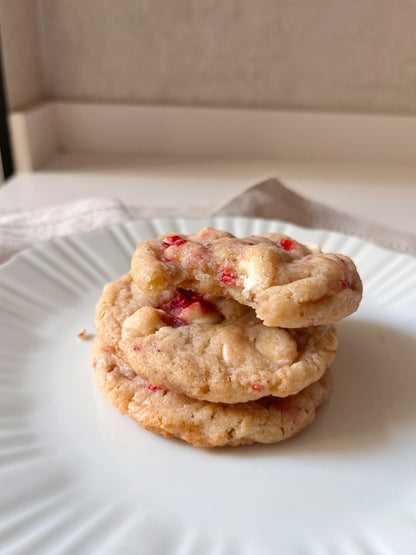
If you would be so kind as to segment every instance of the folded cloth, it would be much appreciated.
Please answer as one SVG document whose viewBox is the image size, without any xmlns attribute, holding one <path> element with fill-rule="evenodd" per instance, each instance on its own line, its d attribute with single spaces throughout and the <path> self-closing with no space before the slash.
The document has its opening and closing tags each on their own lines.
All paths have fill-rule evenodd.
<svg viewBox="0 0 416 555">
<path fill-rule="evenodd" d="M 60 236 L 81 232 L 90 232 L 106 226 L 128 220 L 129 214 L 125 206 L 118 200 L 102 198 L 92 198 L 46 208 L 34 211 L 24 211 L 12 214 L 0 215 L 0 263 L 4 262 L 15 254 L 37 243 Z"/>
<path fill-rule="evenodd" d="M 109 225 L 136 219 L 159 217 L 186 217 L 201 218 L 211 216 L 240 216 L 278 219 L 307 227 L 321 228 L 338 231 L 358 236 L 390 249 L 416 255 L 416 237 L 411 234 L 391 230 L 380 225 L 364 221 L 307 199 L 295 193 L 283 185 L 274 177 L 252 187 L 226 203 L 215 208 L 202 206 L 181 208 L 161 207 L 127 206 L 117 199 L 105 198 L 91 198 L 30 212 L 7 213 L 0 216 L 0 263 L 5 261 L 15 254 L 39 242 L 64 235 L 97 230 Z"/>
<path fill-rule="evenodd" d="M 215 216 L 247 216 L 281 220 L 305 227 L 328 229 L 359 237 L 391 250 L 416 255 L 416 235 L 391 229 L 382 225 L 354 217 L 337 210 L 307 199 L 286 187 L 277 178 L 271 178 L 250 188 L 225 204 L 216 208 L 210 215 Z"/>
<path fill-rule="evenodd" d="M 186 212 L 170 207 L 163 207 L 127 206 L 119 200 L 110 198 L 89 198 L 69 203 L 45 208 L 34 211 L 7 212 L 0 213 L 0 263 L 4 262 L 19 252 L 36 244 L 53 238 L 80 232 L 91 232 L 113 224 L 139 219 L 147 219 L 155 217 L 189 217 L 190 213 L 195 218 L 208 217 L 211 207 L 188 206 Z"/>
</svg>

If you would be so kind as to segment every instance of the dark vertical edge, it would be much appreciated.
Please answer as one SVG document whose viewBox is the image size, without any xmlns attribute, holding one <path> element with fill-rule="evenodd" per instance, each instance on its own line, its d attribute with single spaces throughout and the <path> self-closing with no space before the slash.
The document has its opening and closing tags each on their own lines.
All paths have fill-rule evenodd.
<svg viewBox="0 0 416 555">
<path fill-rule="evenodd" d="M 4 177 L 5 179 L 13 175 L 14 171 L 13 157 L 12 153 L 8 121 L 8 109 L 6 97 L 6 91 L 3 67 L 3 61 L 1 41 L 1 36 L 0 38 L 0 147 Z"/>
</svg>

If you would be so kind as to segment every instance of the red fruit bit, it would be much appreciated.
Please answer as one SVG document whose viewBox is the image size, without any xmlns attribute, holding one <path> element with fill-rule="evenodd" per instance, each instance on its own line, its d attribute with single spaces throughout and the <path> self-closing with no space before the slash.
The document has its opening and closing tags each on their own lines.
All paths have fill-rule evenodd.
<svg viewBox="0 0 416 555">
<path fill-rule="evenodd" d="M 184 309 L 195 303 L 199 303 L 199 304 L 207 309 L 211 310 L 214 308 L 212 304 L 204 299 L 203 295 L 197 293 L 189 290 L 179 289 L 178 292 L 178 296 L 171 300 L 164 308 L 166 312 L 176 315 Z"/>
<path fill-rule="evenodd" d="M 167 325 L 171 327 L 178 327 L 183 326 L 188 324 L 185 320 L 177 316 L 174 316 L 170 314 L 164 313 L 166 314 L 161 315 L 161 320 Z M 162 352 L 158 349 L 157 348 L 158 352 Z M 166 307 L 164 309 L 166 312 Z"/>
<path fill-rule="evenodd" d="M 290 251 L 295 249 L 297 244 L 295 241 L 288 239 L 281 239 L 277 244 L 278 247 L 282 248 L 287 251 Z"/>
<path fill-rule="evenodd" d="M 187 322 L 181 318 L 176 316 L 172 316 L 171 314 L 164 313 L 166 314 L 161 315 L 161 320 L 167 325 L 173 327 L 179 327 L 185 325 L 187 325 Z M 164 306 L 163 310 L 167 311 L 168 310 L 167 306 Z"/>
<path fill-rule="evenodd" d="M 198 303 L 202 310 L 207 313 L 215 310 L 215 306 L 211 303 L 205 300 L 204 296 L 192 291 L 183 289 L 179 289 L 178 294 L 175 298 L 164 304 L 160 307 L 167 313 L 166 323 L 171 326 L 177 327 L 189 324 L 185 320 L 181 318 L 181 312 L 192 305 Z"/>
<path fill-rule="evenodd" d="M 261 383 L 255 383 L 252 385 L 252 389 L 255 391 L 261 391 L 265 388 L 264 387 Z"/>
<path fill-rule="evenodd" d="M 177 246 L 178 247 L 187 242 L 187 240 L 177 235 L 173 235 L 165 238 L 162 243 L 162 248 L 166 249 L 167 248 L 173 245 Z"/>
<path fill-rule="evenodd" d="M 93 368 L 96 368 L 97 364 L 97 361 L 94 359 L 92 363 Z"/>
<path fill-rule="evenodd" d="M 340 282 L 342 288 L 345 289 L 349 289 L 353 291 L 358 291 L 358 290 L 357 286 L 353 283 L 352 283 L 347 280 L 342 279 L 338 281 Z"/>
<path fill-rule="evenodd" d="M 140 347 L 139 347 L 136 345 L 134 345 L 132 349 L 134 350 L 132 351 L 140 351 Z"/>
<path fill-rule="evenodd" d="M 188 325 L 188 322 L 181 318 L 180 317 L 172 316 L 169 321 L 169 325 L 170 325 L 173 327 L 179 327 L 183 326 Z"/>
<path fill-rule="evenodd" d="M 220 282 L 224 284 L 235 284 L 237 279 L 237 274 L 230 269 L 228 268 L 220 268 L 221 274 L 220 278 Z"/>
<path fill-rule="evenodd" d="M 164 390 L 160 387 L 154 385 L 150 383 L 147 385 L 147 389 L 151 390 L 152 391 L 162 391 Z"/>
</svg>

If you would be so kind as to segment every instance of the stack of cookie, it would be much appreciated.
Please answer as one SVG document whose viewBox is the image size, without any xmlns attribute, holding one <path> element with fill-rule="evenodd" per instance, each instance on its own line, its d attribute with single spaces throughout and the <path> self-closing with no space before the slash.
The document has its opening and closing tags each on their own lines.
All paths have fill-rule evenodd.
<svg viewBox="0 0 416 555">
<path fill-rule="evenodd" d="M 132 258 L 130 273 L 106 286 L 96 308 L 95 324 L 98 332 L 92 351 L 93 365 L 98 386 L 110 402 L 145 428 L 168 437 L 179 437 L 197 446 L 217 446 L 277 442 L 298 433 L 313 421 L 316 411 L 328 398 L 332 385 L 330 366 L 336 354 L 337 342 L 334 323 L 355 311 L 361 301 L 362 285 L 354 264 L 348 257 L 338 254 L 322 254 L 317 244 L 304 245 L 281 234 L 268 234 L 239 239 L 228 233 L 205 227 L 198 234 L 189 236 L 168 234 L 139 244 Z"/>
</svg>

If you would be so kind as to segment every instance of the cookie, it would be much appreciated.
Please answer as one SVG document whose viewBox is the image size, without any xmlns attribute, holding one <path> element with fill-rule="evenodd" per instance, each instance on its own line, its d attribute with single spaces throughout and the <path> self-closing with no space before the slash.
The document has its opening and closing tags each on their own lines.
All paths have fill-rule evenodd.
<svg viewBox="0 0 416 555">
<path fill-rule="evenodd" d="M 188 290 L 179 290 L 173 293 L 163 293 L 158 297 L 147 297 L 139 291 L 130 276 L 126 275 L 105 287 L 96 310 L 95 324 L 103 340 L 116 347 L 117 351 L 141 377 L 160 387 L 185 394 L 196 399 L 225 403 L 245 402 L 271 395 L 283 398 L 296 393 L 321 377 L 335 357 L 337 345 L 335 328 L 331 325 L 295 330 L 266 327 L 256 316 L 252 309 L 231 299 L 198 294 Z"/>
<path fill-rule="evenodd" d="M 153 298 L 143 293 L 132 280 L 130 274 L 126 274 L 119 279 L 105 285 L 100 298 L 96 306 L 94 324 L 96 328 L 101 334 L 107 343 L 117 345 L 121 338 L 121 327 L 126 318 L 133 314 L 136 310 L 142 306 L 157 306 L 157 298 L 152 304 Z"/>
<path fill-rule="evenodd" d="M 147 295 L 159 295 L 164 291 L 180 288 L 206 294 L 231 298 L 254 309 L 266 326 L 292 328 L 331 324 L 348 316 L 358 308 L 362 295 L 362 283 L 353 262 L 342 254 L 323 254 L 317 244 L 304 245 L 286 236 L 279 234 L 267 234 L 239 239 L 228 233 L 209 228 L 205 228 L 195 235 L 178 235 L 166 234 L 154 240 L 144 241 L 137 245 L 131 264 L 131 274 L 138 287 Z"/>
<path fill-rule="evenodd" d="M 110 348 L 97 336 L 92 349 L 92 356 L 95 375 L 98 386 L 110 403 L 119 409 L 122 414 L 127 414 L 146 429 L 166 437 L 178 437 L 196 446 L 212 447 L 217 446 L 278 442 L 295 435 L 311 424 L 319 407 L 328 399 L 332 386 L 332 376 L 329 368 L 319 380 L 297 394 L 283 399 L 268 397 L 255 401 L 230 405 L 219 404 L 196 400 L 184 395 L 161 389 L 140 378 L 123 359 L 114 354 L 114 346 Z"/>
</svg>

